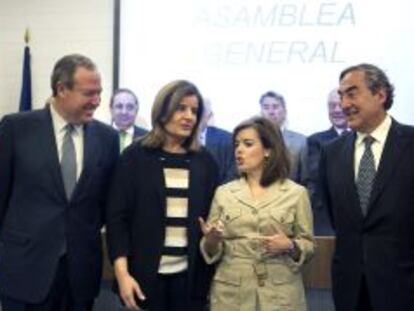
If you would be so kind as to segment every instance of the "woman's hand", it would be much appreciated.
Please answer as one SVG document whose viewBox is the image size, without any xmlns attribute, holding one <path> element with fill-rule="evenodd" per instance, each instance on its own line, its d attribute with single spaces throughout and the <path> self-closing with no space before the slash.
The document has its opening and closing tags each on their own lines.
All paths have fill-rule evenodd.
<svg viewBox="0 0 414 311">
<path fill-rule="evenodd" d="M 140 309 L 137 304 L 135 297 L 138 297 L 141 301 L 145 300 L 145 297 L 137 281 L 129 274 L 126 274 L 122 276 L 117 278 L 119 288 L 120 296 L 125 305 L 129 308 L 138 310 Z"/>
<path fill-rule="evenodd" d="M 270 255 L 278 255 L 285 254 L 291 252 L 294 248 L 294 242 L 289 238 L 285 234 L 285 233 L 276 226 L 272 226 L 274 234 L 267 236 L 258 237 L 261 241 L 262 246 L 266 253 Z"/>
<path fill-rule="evenodd" d="M 199 217 L 199 219 L 200 227 L 205 239 L 205 245 L 209 253 L 214 253 L 217 251 L 218 245 L 222 242 L 224 238 L 223 229 L 223 224 L 219 220 L 216 225 L 209 224 L 204 221 L 203 218 Z"/>
<path fill-rule="evenodd" d="M 119 289 L 120 296 L 126 307 L 133 309 L 138 310 L 140 309 L 135 299 L 135 297 L 142 301 L 146 299 L 146 298 L 141 289 L 137 281 L 129 274 L 127 266 L 127 261 L 126 257 L 118 257 L 114 262 L 114 266 L 115 274 L 117 281 Z"/>
</svg>

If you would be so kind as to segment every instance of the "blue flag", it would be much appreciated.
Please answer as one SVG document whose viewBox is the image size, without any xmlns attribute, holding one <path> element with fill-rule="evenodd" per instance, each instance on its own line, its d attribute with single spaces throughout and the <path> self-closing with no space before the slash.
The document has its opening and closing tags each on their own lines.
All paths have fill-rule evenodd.
<svg viewBox="0 0 414 311">
<path fill-rule="evenodd" d="M 26 46 L 24 52 L 23 69 L 22 86 L 21 91 L 19 111 L 24 111 L 31 110 L 32 105 L 31 72 L 30 47 Z"/>
</svg>

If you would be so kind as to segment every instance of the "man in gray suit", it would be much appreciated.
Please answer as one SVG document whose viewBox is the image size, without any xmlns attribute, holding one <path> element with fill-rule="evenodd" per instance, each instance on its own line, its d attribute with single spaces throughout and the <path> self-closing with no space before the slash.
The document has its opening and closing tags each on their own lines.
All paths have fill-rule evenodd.
<svg viewBox="0 0 414 311">
<path fill-rule="evenodd" d="M 289 150 L 291 162 L 291 179 L 299 183 L 304 185 L 306 184 L 307 176 L 306 161 L 307 147 L 306 137 L 302 134 L 286 129 L 285 123 L 287 114 L 286 103 L 284 98 L 282 95 L 272 91 L 268 91 L 261 96 L 260 99 L 261 114 L 280 127 L 286 146 Z"/>
</svg>

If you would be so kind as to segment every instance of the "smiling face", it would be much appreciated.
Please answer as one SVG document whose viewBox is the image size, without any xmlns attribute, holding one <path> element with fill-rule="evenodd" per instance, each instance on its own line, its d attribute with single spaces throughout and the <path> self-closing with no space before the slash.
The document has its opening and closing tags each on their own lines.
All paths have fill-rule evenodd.
<svg viewBox="0 0 414 311">
<path fill-rule="evenodd" d="M 380 89 L 376 93 L 372 93 L 368 87 L 365 78 L 365 73 L 361 70 L 355 70 L 346 74 L 340 82 L 339 92 L 342 108 L 345 114 L 350 128 L 356 131 L 367 133 L 371 133 L 382 121 L 385 117 L 386 113 L 384 107 L 384 103 L 386 99 L 386 94 L 384 89 Z"/>
<path fill-rule="evenodd" d="M 99 73 L 95 70 L 91 70 L 83 67 L 78 67 L 75 71 L 73 77 L 73 87 L 69 87 L 60 82 L 57 83 L 57 90 L 55 107 L 59 114 L 68 122 L 74 124 L 83 124 L 92 121 L 94 112 L 100 103 L 102 87 L 101 86 L 101 81 Z"/>
<path fill-rule="evenodd" d="M 120 92 L 114 96 L 111 107 L 110 108 L 113 121 L 117 127 L 121 130 L 125 130 L 134 125 L 138 110 L 138 104 L 136 101 L 135 97 L 131 94 L 127 92 Z"/>
<path fill-rule="evenodd" d="M 341 105 L 341 101 L 338 93 L 336 89 L 332 91 L 331 92 L 328 97 L 328 106 L 329 118 L 332 125 L 337 128 L 342 129 L 346 129 L 348 126 L 346 117 L 342 109 Z"/>
<path fill-rule="evenodd" d="M 183 97 L 178 106 L 164 126 L 168 138 L 176 141 L 183 142 L 186 138 L 190 137 L 192 133 L 197 122 L 197 114 L 199 107 L 199 103 L 197 95 L 189 95 Z"/>
<path fill-rule="evenodd" d="M 240 172 L 246 174 L 246 175 L 257 174 L 261 175 L 263 170 L 264 164 L 270 152 L 269 150 L 264 148 L 259 136 L 257 130 L 251 127 L 249 127 L 239 131 L 236 136 L 234 142 L 235 146 L 235 156 L 238 169 Z"/>
</svg>

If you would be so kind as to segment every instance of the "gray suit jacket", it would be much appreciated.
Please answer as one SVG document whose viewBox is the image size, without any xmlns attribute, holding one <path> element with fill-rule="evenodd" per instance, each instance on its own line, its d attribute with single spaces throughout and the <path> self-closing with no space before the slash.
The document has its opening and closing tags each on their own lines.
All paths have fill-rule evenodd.
<svg viewBox="0 0 414 311">
<path fill-rule="evenodd" d="M 290 154 L 291 164 L 291 173 L 290 178 L 295 181 L 303 185 L 306 185 L 308 177 L 307 166 L 307 144 L 306 137 L 302 134 L 286 129 L 282 131 L 282 132 L 285 143 L 288 150 Z"/>
</svg>

